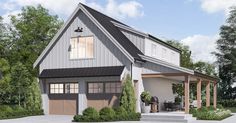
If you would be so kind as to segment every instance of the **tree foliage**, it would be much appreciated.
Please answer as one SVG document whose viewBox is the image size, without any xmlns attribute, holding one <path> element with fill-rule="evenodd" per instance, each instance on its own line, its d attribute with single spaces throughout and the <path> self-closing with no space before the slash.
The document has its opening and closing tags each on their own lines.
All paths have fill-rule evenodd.
<svg viewBox="0 0 236 123">
<path fill-rule="evenodd" d="M 35 7 L 31 6 L 27 6 L 23 7 L 20 13 L 15 16 L 11 16 L 11 21 L 9 24 L 5 24 L 2 22 L 2 18 L 0 18 L 0 69 L 3 74 L 3 79 L 0 80 L 0 104 L 16 104 L 32 109 L 41 109 L 41 99 L 39 85 L 37 81 L 38 70 L 33 68 L 33 64 L 42 51 L 53 37 L 62 24 L 63 22 L 56 16 L 50 15 L 48 10 L 39 5 Z"/>
<path fill-rule="evenodd" d="M 130 76 L 128 74 L 127 76 L 123 86 L 120 99 L 120 105 L 124 108 L 125 108 L 127 112 L 135 112 L 136 106 L 136 100 L 134 90 L 133 84 Z"/>
<path fill-rule="evenodd" d="M 178 41 L 172 40 L 168 40 L 167 43 L 181 50 L 180 65 L 182 67 L 188 68 L 191 69 L 193 68 L 193 60 L 191 58 L 191 52 L 188 46 L 187 46 L 183 44 Z"/>
<path fill-rule="evenodd" d="M 215 68 L 215 65 L 213 64 L 208 63 L 208 62 L 199 61 L 193 64 L 193 69 L 202 73 L 213 76 L 217 76 Z"/>
<path fill-rule="evenodd" d="M 233 88 L 232 85 L 235 82 L 236 78 L 236 7 L 232 7 L 230 13 L 229 17 L 227 19 L 225 24 L 221 26 L 220 31 L 220 37 L 217 41 L 217 49 L 218 51 L 214 54 L 217 56 L 217 60 L 219 67 L 219 76 L 221 80 L 220 83 L 220 89 L 219 94 L 221 98 L 225 99 L 234 98 L 235 100 L 236 96 L 235 94 L 236 92 L 236 88 Z"/>
</svg>

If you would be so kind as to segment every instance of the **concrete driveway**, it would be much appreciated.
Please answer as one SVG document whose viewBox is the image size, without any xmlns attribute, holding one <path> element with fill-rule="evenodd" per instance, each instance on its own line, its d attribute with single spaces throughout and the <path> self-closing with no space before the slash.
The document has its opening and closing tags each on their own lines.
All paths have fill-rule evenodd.
<svg viewBox="0 0 236 123">
<path fill-rule="evenodd" d="M 40 116 L 33 116 L 21 118 L 13 119 L 4 120 L 0 120 L 0 123 L 72 123 L 73 116 L 67 115 L 44 115 Z"/>
<path fill-rule="evenodd" d="M 41 116 L 33 116 L 21 118 L 16 119 L 0 120 L 0 123 L 72 123 L 73 116 L 65 115 L 43 115 Z M 190 123 L 235 123 L 236 119 L 236 114 L 232 114 L 234 115 L 224 120 L 220 121 L 209 121 L 197 120 Z M 135 123 L 138 121 L 128 121 L 125 123 Z M 139 123 L 148 123 L 148 122 L 139 121 Z M 149 123 L 153 123 L 154 122 L 149 122 Z"/>
</svg>

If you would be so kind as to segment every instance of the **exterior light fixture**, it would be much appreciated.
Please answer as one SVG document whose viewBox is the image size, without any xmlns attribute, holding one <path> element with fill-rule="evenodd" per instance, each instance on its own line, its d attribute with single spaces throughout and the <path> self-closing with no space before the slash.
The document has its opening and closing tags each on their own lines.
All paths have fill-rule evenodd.
<svg viewBox="0 0 236 123">
<path fill-rule="evenodd" d="M 83 28 L 81 27 L 82 28 L 79 27 L 75 30 L 73 31 L 78 32 L 83 32 Z"/>
</svg>

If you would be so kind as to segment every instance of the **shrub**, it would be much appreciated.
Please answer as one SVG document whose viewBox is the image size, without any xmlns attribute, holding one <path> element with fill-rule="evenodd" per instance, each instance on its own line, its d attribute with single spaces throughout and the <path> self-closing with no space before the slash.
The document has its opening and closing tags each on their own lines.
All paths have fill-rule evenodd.
<svg viewBox="0 0 236 123">
<path fill-rule="evenodd" d="M 203 107 L 199 109 L 191 108 L 190 110 L 190 114 L 191 114 L 199 120 L 221 120 L 226 118 L 230 116 L 231 116 L 231 112 L 229 110 L 221 109 L 214 110 L 214 107 L 212 106 L 207 107 L 209 108 Z"/>
<path fill-rule="evenodd" d="M 207 112 L 208 111 L 207 107 L 203 106 L 202 107 L 198 109 L 198 111 L 203 112 Z"/>
<path fill-rule="evenodd" d="M 96 110 L 95 108 L 90 107 L 86 108 L 83 112 L 83 116 L 82 120 L 90 122 L 88 121 L 95 121 L 99 119 L 99 114 Z"/>
<path fill-rule="evenodd" d="M 207 109 L 211 111 L 215 110 L 214 106 L 210 105 L 212 106 L 206 107 L 209 108 Z"/>
<path fill-rule="evenodd" d="M 104 121 L 113 121 L 115 118 L 115 112 L 112 108 L 106 107 L 104 108 L 102 108 L 99 113 L 100 115 L 101 120 Z"/>
<path fill-rule="evenodd" d="M 139 113 L 131 112 L 127 113 L 127 111 L 122 107 L 118 107 L 113 109 L 111 108 L 106 107 L 102 109 L 101 109 L 99 113 L 101 115 L 96 116 L 96 119 L 95 117 L 91 118 L 91 116 L 90 118 L 91 114 L 95 114 L 96 115 L 98 114 L 94 112 L 97 111 L 93 109 L 95 108 L 84 109 L 87 110 L 83 112 L 83 115 L 76 115 L 73 117 L 73 121 L 76 122 L 96 122 L 113 121 L 139 121 L 141 117 L 141 114 Z"/>
<path fill-rule="evenodd" d="M 135 112 L 136 104 L 136 100 L 134 92 L 134 89 L 131 78 L 129 75 L 127 75 L 124 85 L 123 84 L 120 100 L 120 106 L 124 107 L 127 111 L 128 112 Z"/>
<path fill-rule="evenodd" d="M 223 109 L 223 106 L 221 104 L 217 104 L 217 108 L 219 109 Z"/>
<path fill-rule="evenodd" d="M 9 106 L 1 106 L 0 117 L 0 119 L 5 119 L 18 118 L 26 116 L 42 115 L 43 115 L 43 110 L 28 110 L 23 108 L 19 106 L 12 106 L 12 108 Z"/>
<path fill-rule="evenodd" d="M 2 105 L 1 107 L 0 105 L 0 110 L 3 112 L 11 112 L 12 110 L 12 108 L 10 106 L 6 105 Z"/>
<path fill-rule="evenodd" d="M 128 121 L 139 121 L 141 117 L 141 113 L 138 113 L 132 112 L 128 114 Z"/>
<path fill-rule="evenodd" d="M 118 108 L 114 108 L 114 109 L 116 116 L 115 116 L 117 120 L 123 121 L 121 120 L 127 120 L 128 119 L 127 116 L 128 118 L 127 114 L 128 115 L 126 111 L 123 107 L 116 107 Z"/>
<path fill-rule="evenodd" d="M 223 106 L 224 107 L 236 107 L 236 100 L 231 100 L 233 99 L 229 100 L 221 100 L 216 103 L 219 104 Z"/>
<path fill-rule="evenodd" d="M 193 117 L 196 117 L 197 115 L 197 109 L 195 108 L 190 108 L 189 113 L 192 114 Z"/>
</svg>

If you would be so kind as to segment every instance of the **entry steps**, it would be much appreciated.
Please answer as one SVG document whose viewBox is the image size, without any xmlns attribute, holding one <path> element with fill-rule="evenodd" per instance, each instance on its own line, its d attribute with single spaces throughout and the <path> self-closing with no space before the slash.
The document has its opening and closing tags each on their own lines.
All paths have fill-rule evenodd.
<svg viewBox="0 0 236 123">
<path fill-rule="evenodd" d="M 145 114 L 141 114 L 141 121 L 147 121 L 158 122 L 163 123 L 161 122 L 170 123 L 191 123 L 191 122 L 196 120 L 196 118 L 192 117 L 192 115 L 191 114 L 175 113 L 143 113 Z"/>
</svg>

